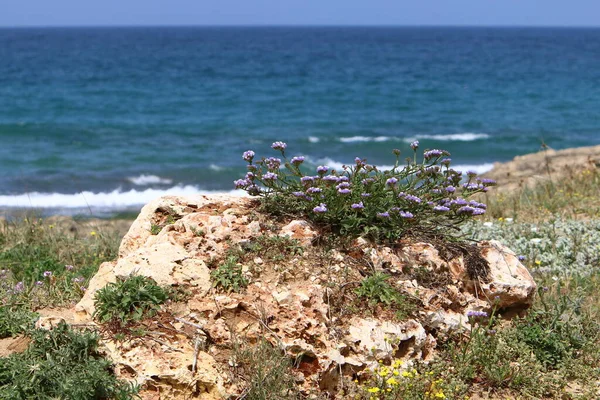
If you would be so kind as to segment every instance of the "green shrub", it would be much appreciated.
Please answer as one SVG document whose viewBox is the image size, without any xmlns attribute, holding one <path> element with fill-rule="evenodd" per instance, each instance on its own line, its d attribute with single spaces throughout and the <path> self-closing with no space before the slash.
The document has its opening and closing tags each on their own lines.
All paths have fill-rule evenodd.
<svg viewBox="0 0 600 400">
<path fill-rule="evenodd" d="M 405 166 L 400 164 L 398 150 L 394 150 L 397 163 L 388 171 L 381 171 L 357 157 L 353 166 L 344 166 L 342 171 L 335 171 L 325 166 L 319 166 L 316 170 L 317 175 L 307 175 L 301 167 L 305 157 L 294 157 L 289 160 L 285 157 L 286 143 L 274 142 L 272 148 L 281 152 L 284 161 L 274 157 L 264 158 L 255 162 L 253 150 L 243 153 L 243 159 L 248 162 L 248 171 L 245 177 L 234 182 L 236 188 L 246 190 L 250 195 L 262 196 L 265 208 L 275 214 L 299 216 L 310 220 L 336 234 L 354 237 L 362 235 L 378 240 L 394 240 L 408 232 L 433 232 L 437 234 L 450 235 L 453 227 L 474 216 L 485 213 L 485 205 L 473 200 L 465 200 L 471 195 L 485 191 L 496 182 L 477 178 L 475 173 L 468 171 L 467 180 L 463 182 L 462 174 L 450 168 L 449 152 L 435 149 L 424 151 L 422 163 L 417 163 L 418 141 L 411 144 L 415 157 L 407 159 Z"/>
<path fill-rule="evenodd" d="M 71 330 L 66 324 L 62 323 L 51 331 L 41 330 L 33 331 L 31 344 L 25 352 L 0 359 L 0 399 L 23 400 L 46 400 L 53 399 L 86 400 L 103 400 L 107 399 L 124 400 L 135 398 L 138 388 L 128 383 L 117 380 L 111 372 L 111 365 L 109 361 L 100 357 L 97 352 L 98 338 L 95 334 L 88 332 L 78 332 Z"/>
<path fill-rule="evenodd" d="M 224 263 L 220 265 L 217 269 L 211 272 L 211 277 L 213 281 L 213 286 L 223 289 L 228 292 L 239 292 L 248 285 L 248 281 L 244 276 L 242 272 L 242 267 L 238 263 L 237 257 L 233 256 L 229 256 Z"/>
<path fill-rule="evenodd" d="M 33 325 L 38 318 L 38 314 L 32 312 L 24 307 L 10 306 L 0 307 L 0 339 L 3 338 L 14 336 L 21 333 L 26 332 L 33 328 Z"/>
<path fill-rule="evenodd" d="M 153 315 L 160 310 L 160 305 L 166 301 L 167 297 L 167 293 L 164 289 L 157 285 L 153 279 L 142 276 L 130 276 L 115 283 L 109 283 L 103 288 L 97 291 L 95 298 L 95 309 L 94 316 L 100 323 L 113 322 L 117 322 L 121 327 L 132 321 L 138 321 L 142 319 Z"/>
<path fill-rule="evenodd" d="M 404 319 L 412 313 L 415 307 L 408 298 L 387 282 L 389 276 L 381 272 L 377 272 L 362 281 L 355 292 L 359 297 L 366 298 L 372 307 L 380 303 L 388 306 L 395 311 L 397 319 Z"/>
</svg>

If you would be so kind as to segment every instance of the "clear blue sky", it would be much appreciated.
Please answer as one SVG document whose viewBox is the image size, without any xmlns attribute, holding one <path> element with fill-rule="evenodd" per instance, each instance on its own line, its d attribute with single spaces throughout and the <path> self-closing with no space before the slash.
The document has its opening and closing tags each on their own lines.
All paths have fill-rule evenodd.
<svg viewBox="0 0 600 400">
<path fill-rule="evenodd" d="M 531 26 L 600 26 L 600 0 L 0 0 L 0 26 L 61 26 L 120 25 L 508 25 Z"/>
</svg>

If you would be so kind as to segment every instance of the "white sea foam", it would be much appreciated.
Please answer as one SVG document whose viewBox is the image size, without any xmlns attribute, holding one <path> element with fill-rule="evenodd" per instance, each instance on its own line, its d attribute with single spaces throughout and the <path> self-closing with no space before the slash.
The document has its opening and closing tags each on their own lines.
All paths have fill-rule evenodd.
<svg viewBox="0 0 600 400">
<path fill-rule="evenodd" d="M 127 180 L 135 185 L 140 186 L 145 186 L 155 184 L 171 184 L 173 179 L 164 178 L 154 175 L 149 175 L 143 174 L 136 177 L 128 177 Z"/>
<path fill-rule="evenodd" d="M 209 169 L 213 171 L 221 171 L 225 169 L 225 168 L 215 164 L 210 163 L 212 164 L 209 165 Z"/>
<path fill-rule="evenodd" d="M 416 140 L 428 139 L 440 141 L 466 141 L 464 142 L 479 140 L 488 139 L 491 135 L 484 133 L 479 133 L 466 132 L 462 133 L 459 133 L 443 135 L 444 134 L 426 135 L 421 135 L 402 139 L 406 142 L 412 142 Z"/>
<path fill-rule="evenodd" d="M 330 169 L 334 169 L 337 171 L 342 171 L 342 165 L 352 165 L 355 163 L 351 160 L 346 163 L 339 162 L 330 158 L 326 158 L 314 159 L 310 157 L 306 157 L 306 161 L 311 164 L 328 166 Z M 482 174 L 489 171 L 493 168 L 494 163 L 486 163 L 482 164 L 471 164 L 455 165 L 451 165 L 451 168 L 455 170 L 464 172 L 469 171 L 473 171 L 479 174 Z M 380 171 L 391 170 L 393 167 L 393 165 L 376 165 Z"/>
<path fill-rule="evenodd" d="M 158 197 L 166 195 L 224 194 L 229 194 L 242 196 L 245 192 L 239 190 L 225 191 L 206 191 L 190 185 L 182 186 L 178 185 L 164 190 L 156 189 L 134 190 L 124 191 L 117 189 L 111 192 L 101 192 L 97 193 L 86 191 L 74 194 L 52 193 L 42 193 L 36 192 L 13 195 L 0 195 L 0 207 L 37 208 L 109 208 L 122 208 L 133 206 L 143 205 Z"/>
<path fill-rule="evenodd" d="M 393 140 L 393 138 L 386 136 L 378 136 L 374 137 L 362 136 L 355 136 L 351 137 L 342 137 L 338 140 L 344 143 L 363 142 L 385 142 L 391 140 Z"/>
<path fill-rule="evenodd" d="M 479 174 L 484 174 L 484 173 L 489 171 L 493 168 L 494 164 L 492 163 L 483 163 L 485 164 L 463 165 L 451 165 L 451 168 L 457 171 L 463 171 L 461 172 L 465 173 L 468 171 L 473 171 Z"/>
<path fill-rule="evenodd" d="M 320 138 L 313 136 L 309 136 L 308 139 L 310 143 L 318 143 L 320 142 Z"/>
</svg>

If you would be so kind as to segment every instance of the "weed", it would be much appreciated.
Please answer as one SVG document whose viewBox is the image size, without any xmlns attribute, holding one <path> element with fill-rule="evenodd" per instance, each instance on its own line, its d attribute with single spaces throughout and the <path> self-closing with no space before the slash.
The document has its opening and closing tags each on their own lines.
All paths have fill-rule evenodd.
<svg viewBox="0 0 600 400">
<path fill-rule="evenodd" d="M 234 256 L 229 256 L 216 270 L 211 271 L 211 276 L 214 286 L 221 288 L 228 292 L 239 292 L 249 284 L 248 280 L 243 276 L 241 265 L 238 265 L 238 259 Z"/>
<path fill-rule="evenodd" d="M 98 338 L 94 333 L 73 331 L 67 324 L 62 323 L 51 331 L 37 330 L 32 332 L 32 342 L 25 352 L 0 359 L 0 398 L 15 400 L 45 399 L 96 400 L 106 399 L 125 400 L 137 398 L 138 388 L 134 385 L 117 380 L 111 372 L 111 362 L 100 357 L 97 352 Z"/>
<path fill-rule="evenodd" d="M 100 323 L 115 322 L 122 326 L 134 321 L 139 321 L 144 318 L 152 316 L 160 309 L 160 305 L 167 300 L 167 292 L 159 286 L 150 278 L 142 276 L 131 276 L 113 283 L 109 283 L 103 288 L 97 291 L 94 302 L 95 306 L 94 316 Z"/>
<path fill-rule="evenodd" d="M 304 250 L 300 243 L 296 240 L 285 236 L 274 236 L 260 235 L 243 248 L 246 252 L 251 253 L 258 254 L 267 261 L 281 261 L 291 256 L 302 255 Z"/>
</svg>

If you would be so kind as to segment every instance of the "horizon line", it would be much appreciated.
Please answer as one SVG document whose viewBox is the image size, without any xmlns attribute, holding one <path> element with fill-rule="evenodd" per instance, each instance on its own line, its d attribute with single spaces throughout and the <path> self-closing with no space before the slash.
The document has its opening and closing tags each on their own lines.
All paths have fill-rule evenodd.
<svg viewBox="0 0 600 400">
<path fill-rule="evenodd" d="M 106 25 L 99 24 L 95 25 L 0 25 L 0 29 L 73 29 L 90 28 L 94 29 L 113 28 L 502 28 L 535 29 L 545 28 L 552 29 L 599 29 L 600 25 L 516 25 L 507 24 L 489 25 L 467 24 L 166 24 L 162 25 L 158 24 L 132 24 L 128 25 L 124 24 Z"/>
</svg>

